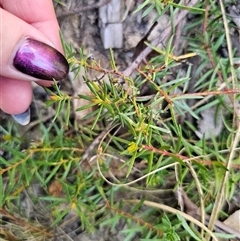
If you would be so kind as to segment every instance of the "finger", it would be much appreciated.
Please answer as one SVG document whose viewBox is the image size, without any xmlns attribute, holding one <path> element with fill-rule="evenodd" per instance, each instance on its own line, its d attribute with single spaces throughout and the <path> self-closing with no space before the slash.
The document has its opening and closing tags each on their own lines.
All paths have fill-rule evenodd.
<svg viewBox="0 0 240 241">
<path fill-rule="evenodd" d="M 1 50 L 0 75 L 9 78 L 23 80 L 35 80 L 41 79 L 46 80 L 50 80 L 54 79 L 59 80 L 64 78 L 67 76 L 69 67 L 67 62 L 63 55 L 54 48 L 50 40 L 43 34 L 40 31 L 13 15 L 3 9 L 0 9 L 0 17 L 2 24 L 0 31 L 1 40 L 0 45 Z"/>
<path fill-rule="evenodd" d="M 59 27 L 54 10 L 53 4 L 51 0 L 10 0 L 12 1 L 6 0 L 0 0 L 0 3 L 5 10 L 11 13 L 24 21 L 28 23 L 43 33 L 54 45 L 59 51 L 62 51 L 62 48 L 59 36 Z"/>
<path fill-rule="evenodd" d="M 32 89 L 31 82 L 26 81 L 22 81 L 11 79 L 0 77 L 0 108 L 5 112 L 9 114 L 18 114 L 22 113 L 26 111 L 30 105 L 32 100 Z"/>
</svg>

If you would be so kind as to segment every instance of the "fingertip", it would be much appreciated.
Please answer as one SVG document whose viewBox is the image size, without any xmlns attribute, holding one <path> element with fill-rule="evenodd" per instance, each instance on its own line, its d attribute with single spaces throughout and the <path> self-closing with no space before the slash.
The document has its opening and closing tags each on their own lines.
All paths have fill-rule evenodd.
<svg viewBox="0 0 240 241">
<path fill-rule="evenodd" d="M 27 81 L 21 81 L 8 78 L 6 78 L 0 77 L 0 108 L 5 112 L 9 114 L 15 115 L 20 114 L 26 111 L 30 105 L 32 100 L 32 89 L 31 82 Z"/>
<path fill-rule="evenodd" d="M 59 24 L 58 24 L 53 5 L 53 2 L 48 0 L 20 0 L 22 1 L 16 0 L 0 0 L 3 8 L 10 13 L 16 16 L 40 31 L 51 41 L 55 48 L 61 52 L 63 51 L 61 43 L 59 36 Z"/>
</svg>

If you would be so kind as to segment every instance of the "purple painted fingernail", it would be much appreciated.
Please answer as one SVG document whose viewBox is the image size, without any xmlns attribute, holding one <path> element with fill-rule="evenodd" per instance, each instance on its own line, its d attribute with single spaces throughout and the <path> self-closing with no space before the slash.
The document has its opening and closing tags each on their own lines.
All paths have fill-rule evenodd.
<svg viewBox="0 0 240 241">
<path fill-rule="evenodd" d="M 67 75 L 69 70 L 69 66 L 67 61 L 63 55 L 52 47 L 46 44 L 36 40 L 28 38 L 22 44 L 18 50 L 14 58 L 13 63 L 14 67 L 21 72 L 39 79 L 50 80 L 54 79 L 59 80 L 64 79 Z"/>
</svg>

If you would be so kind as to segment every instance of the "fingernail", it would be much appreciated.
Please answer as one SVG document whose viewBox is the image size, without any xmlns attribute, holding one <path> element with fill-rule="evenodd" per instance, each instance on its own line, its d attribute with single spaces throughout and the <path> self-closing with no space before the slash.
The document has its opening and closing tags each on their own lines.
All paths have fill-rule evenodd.
<svg viewBox="0 0 240 241">
<path fill-rule="evenodd" d="M 52 47 L 46 44 L 36 40 L 27 37 L 18 50 L 14 58 L 13 63 L 14 67 L 21 72 L 39 79 L 50 80 L 54 79 L 59 80 L 64 79 L 67 75 L 69 70 L 69 66 L 67 61 L 62 54 Z"/>
<path fill-rule="evenodd" d="M 13 119 L 18 123 L 22 125 L 26 125 L 29 124 L 30 120 L 30 109 L 29 107 L 26 111 L 20 114 L 12 115 Z"/>
</svg>

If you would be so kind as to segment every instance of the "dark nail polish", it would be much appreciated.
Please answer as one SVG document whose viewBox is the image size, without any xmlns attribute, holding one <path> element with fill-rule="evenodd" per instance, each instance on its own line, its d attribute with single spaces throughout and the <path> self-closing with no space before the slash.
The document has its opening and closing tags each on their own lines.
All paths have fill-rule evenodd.
<svg viewBox="0 0 240 241">
<path fill-rule="evenodd" d="M 29 124 L 30 120 L 30 109 L 29 107 L 26 111 L 20 114 L 12 115 L 12 116 L 16 122 L 22 125 L 25 125 Z"/>
<path fill-rule="evenodd" d="M 61 80 L 67 76 L 69 70 L 69 66 L 67 61 L 62 54 L 52 47 L 39 41 L 33 39 L 27 38 L 22 44 L 18 50 L 14 58 L 13 63 L 14 67 L 21 72 L 28 75 L 32 76 L 36 78 L 47 80 L 52 80 L 53 78 L 57 80 Z"/>
</svg>

